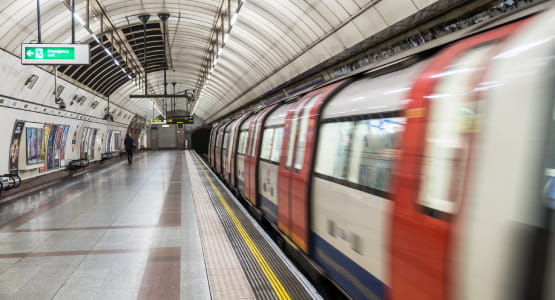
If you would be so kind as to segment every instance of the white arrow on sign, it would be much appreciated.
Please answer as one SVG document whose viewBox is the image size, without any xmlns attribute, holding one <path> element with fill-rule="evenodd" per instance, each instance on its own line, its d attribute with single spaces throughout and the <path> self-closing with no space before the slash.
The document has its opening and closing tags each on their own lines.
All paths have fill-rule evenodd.
<svg viewBox="0 0 555 300">
<path fill-rule="evenodd" d="M 26 54 L 29 56 L 35 55 L 34 54 L 34 52 L 32 50 L 28 50 Z"/>
</svg>

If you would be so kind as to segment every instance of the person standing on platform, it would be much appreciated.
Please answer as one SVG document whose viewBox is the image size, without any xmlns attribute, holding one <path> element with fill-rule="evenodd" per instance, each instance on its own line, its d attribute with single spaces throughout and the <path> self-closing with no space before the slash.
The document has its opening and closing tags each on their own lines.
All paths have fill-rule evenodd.
<svg viewBox="0 0 555 300">
<path fill-rule="evenodd" d="M 124 140 L 124 143 L 125 149 L 127 153 L 128 160 L 128 164 L 132 164 L 133 155 L 132 152 L 133 148 L 136 148 L 135 143 L 132 137 L 131 137 L 128 132 Z"/>
</svg>

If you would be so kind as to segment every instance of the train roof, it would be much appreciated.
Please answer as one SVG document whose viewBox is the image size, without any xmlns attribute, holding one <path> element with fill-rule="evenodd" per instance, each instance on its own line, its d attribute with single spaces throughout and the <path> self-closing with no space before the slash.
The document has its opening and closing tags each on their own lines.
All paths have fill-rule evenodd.
<svg viewBox="0 0 555 300">
<path fill-rule="evenodd" d="M 270 114 L 267 119 L 265 123 L 265 127 L 280 125 L 286 124 L 285 123 L 285 119 L 288 111 L 294 103 L 287 103 L 282 105 Z"/>
<path fill-rule="evenodd" d="M 426 63 L 426 61 L 422 61 L 401 70 L 390 73 L 377 77 L 365 77 L 355 81 L 344 88 L 333 97 L 325 107 L 322 113 L 322 119 L 329 119 L 346 117 L 401 110 L 408 101 L 406 97 L 414 81 Z"/>
</svg>

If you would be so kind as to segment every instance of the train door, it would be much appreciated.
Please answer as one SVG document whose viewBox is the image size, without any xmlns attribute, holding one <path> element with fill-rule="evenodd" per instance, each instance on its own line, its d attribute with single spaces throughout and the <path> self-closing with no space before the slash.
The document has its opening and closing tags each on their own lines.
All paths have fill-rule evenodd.
<svg viewBox="0 0 555 300">
<path fill-rule="evenodd" d="M 214 139 L 214 135 L 215 127 L 212 127 L 209 138 L 208 147 L 208 165 L 212 167 L 213 157 L 213 150 L 214 144 L 213 146 Z"/>
<path fill-rule="evenodd" d="M 454 222 L 461 212 L 462 205 L 467 196 L 473 140 L 478 129 L 480 103 L 473 91 L 484 75 L 485 68 L 501 39 L 514 31 L 516 27 L 512 25 L 464 40 L 447 49 L 434 58 L 414 83 L 408 97 L 411 101 L 406 111 L 407 125 L 403 136 L 400 161 L 393 195 L 394 203 L 391 242 L 391 299 L 436 300 L 449 299 L 452 292 L 451 279 L 452 273 L 452 250 L 455 240 Z"/>
<path fill-rule="evenodd" d="M 229 182 L 230 161 L 231 148 L 233 144 L 232 134 L 233 136 L 233 130 L 237 121 L 238 120 L 232 120 L 228 125 L 224 131 L 224 141 L 222 147 L 222 170 L 221 175 L 224 181 Z"/>
<path fill-rule="evenodd" d="M 237 168 L 236 167 L 237 163 L 236 162 L 238 158 L 237 157 L 239 146 L 239 138 L 241 130 L 243 123 L 251 114 L 246 114 L 239 118 L 232 134 L 232 141 L 230 161 L 230 167 L 229 182 L 232 186 L 236 188 L 236 172 Z"/>
<path fill-rule="evenodd" d="M 315 148 L 319 116 L 324 102 L 332 92 L 337 92 L 339 88 L 345 81 L 341 81 L 315 91 L 308 94 L 298 101 L 287 114 L 281 153 L 280 165 L 278 173 L 278 227 L 287 235 L 304 251 L 308 253 L 309 225 L 309 193 L 314 151 Z"/>
<path fill-rule="evenodd" d="M 225 130 L 229 122 L 225 122 L 218 130 L 216 139 L 215 162 L 215 171 L 218 175 L 222 173 L 222 156 L 223 150 L 222 148 L 224 141 Z"/>
<path fill-rule="evenodd" d="M 249 146 L 249 129 L 255 118 L 251 114 L 243 123 L 240 129 L 239 139 L 237 153 L 236 163 L 235 167 L 236 171 L 236 186 L 239 192 L 242 196 L 246 198 L 245 193 L 246 171 L 247 168 L 246 163 L 246 157 L 248 152 Z"/>
<path fill-rule="evenodd" d="M 274 107 L 273 105 L 262 110 L 256 115 L 249 128 L 247 153 L 245 161 L 245 198 L 251 203 L 256 206 L 257 204 L 257 173 L 258 159 L 260 151 L 260 143 L 262 135 L 262 127 L 265 119 L 269 112 L 273 111 Z"/>
<path fill-rule="evenodd" d="M 209 160 L 210 165 L 214 170 L 215 166 L 215 158 L 216 144 L 217 134 L 219 129 L 222 124 L 220 122 L 219 124 L 213 127 L 211 131 L 210 139 Z"/>
</svg>

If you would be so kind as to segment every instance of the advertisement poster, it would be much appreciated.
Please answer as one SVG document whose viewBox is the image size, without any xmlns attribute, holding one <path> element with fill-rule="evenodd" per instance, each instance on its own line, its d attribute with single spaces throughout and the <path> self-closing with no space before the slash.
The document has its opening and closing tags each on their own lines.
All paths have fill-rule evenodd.
<svg viewBox="0 0 555 300">
<path fill-rule="evenodd" d="M 71 143 L 71 151 L 74 152 L 75 152 L 76 145 L 77 141 L 77 131 L 74 131 Z"/>
<path fill-rule="evenodd" d="M 64 130 L 63 132 L 60 157 L 60 161 L 61 167 L 64 167 L 66 164 L 65 159 L 65 155 L 67 140 L 69 132 L 70 126 L 64 126 L 63 129 Z"/>
<path fill-rule="evenodd" d="M 26 128 L 26 138 L 27 160 L 27 165 L 37 164 L 45 162 L 41 158 L 42 153 L 43 139 L 43 128 Z"/>
<path fill-rule="evenodd" d="M 15 121 L 14 127 L 10 146 L 9 157 L 9 170 L 10 174 L 18 174 L 18 165 L 19 151 L 19 147 L 21 136 L 25 122 L 23 121 Z"/>
<path fill-rule="evenodd" d="M 44 125 L 42 142 L 41 155 L 41 161 L 46 162 L 46 154 L 48 145 L 48 141 L 52 127 L 52 125 L 50 124 L 46 124 Z M 40 172 L 42 172 L 46 171 L 46 164 L 45 162 L 44 166 L 40 167 Z"/>
<path fill-rule="evenodd" d="M 50 125 L 52 126 L 50 132 L 48 140 L 47 153 L 46 151 L 47 157 L 46 161 L 47 169 L 47 170 L 51 170 L 54 169 L 54 144 L 58 126 L 56 125 Z"/>
<path fill-rule="evenodd" d="M 57 130 L 54 143 L 54 150 L 53 154 L 54 158 L 54 162 L 53 166 L 56 170 L 56 168 L 60 168 L 61 148 L 62 139 L 64 130 L 64 126 L 57 126 Z"/>
</svg>

